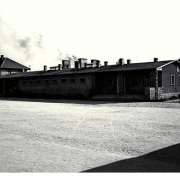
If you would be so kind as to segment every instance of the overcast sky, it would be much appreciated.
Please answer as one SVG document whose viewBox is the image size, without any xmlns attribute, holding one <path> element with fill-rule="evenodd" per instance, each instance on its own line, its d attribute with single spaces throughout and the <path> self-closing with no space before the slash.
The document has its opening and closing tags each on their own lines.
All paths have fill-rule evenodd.
<svg viewBox="0 0 180 180">
<path fill-rule="evenodd" d="M 27 66 L 31 65 L 32 70 L 38 70 L 43 68 L 43 65 L 52 66 L 61 63 L 60 59 L 64 58 L 66 54 L 77 56 L 79 58 L 96 59 L 101 60 L 102 65 L 105 61 L 109 61 L 109 64 L 114 64 L 119 58 L 130 59 L 134 62 L 153 61 L 154 56 L 162 60 L 176 59 L 180 58 L 180 0 L 0 0 L 0 53 L 14 60 Z"/>
</svg>

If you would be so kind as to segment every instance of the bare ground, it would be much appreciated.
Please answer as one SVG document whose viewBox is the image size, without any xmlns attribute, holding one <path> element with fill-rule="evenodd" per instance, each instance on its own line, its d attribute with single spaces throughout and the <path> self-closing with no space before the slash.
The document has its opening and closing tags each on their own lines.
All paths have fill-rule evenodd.
<svg viewBox="0 0 180 180">
<path fill-rule="evenodd" d="M 131 103 L 87 101 L 68 100 L 9 98 L 0 98 L 0 172 L 79 172 L 88 170 L 95 172 L 151 172 L 180 172 L 180 158 L 179 154 L 180 150 L 180 103 L 152 102 L 131 102 Z"/>
</svg>

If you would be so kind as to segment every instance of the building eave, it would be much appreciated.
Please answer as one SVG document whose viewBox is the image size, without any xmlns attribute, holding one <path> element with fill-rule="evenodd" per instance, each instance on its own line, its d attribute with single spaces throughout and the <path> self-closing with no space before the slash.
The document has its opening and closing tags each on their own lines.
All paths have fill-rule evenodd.
<svg viewBox="0 0 180 180">
<path fill-rule="evenodd" d="M 160 70 L 161 71 L 163 67 L 164 67 L 172 63 L 177 62 L 180 64 L 179 60 L 174 60 L 172 61 L 167 63 L 157 68 L 157 70 Z"/>
</svg>

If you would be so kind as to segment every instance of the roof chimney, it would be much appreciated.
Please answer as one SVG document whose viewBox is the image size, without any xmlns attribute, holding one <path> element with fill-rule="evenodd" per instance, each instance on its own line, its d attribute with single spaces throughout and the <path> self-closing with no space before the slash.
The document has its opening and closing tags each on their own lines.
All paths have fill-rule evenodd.
<svg viewBox="0 0 180 180">
<path fill-rule="evenodd" d="M 124 60 L 125 59 L 121 58 L 119 60 L 119 66 L 122 66 L 124 64 Z"/>
<path fill-rule="evenodd" d="M 75 69 L 79 69 L 80 67 L 80 62 L 78 61 L 73 62 L 75 63 Z"/>
<path fill-rule="evenodd" d="M 100 65 L 100 61 L 95 59 L 91 59 L 92 66 L 95 67 L 99 67 Z"/>
<path fill-rule="evenodd" d="M 61 64 L 58 64 L 58 70 L 61 70 Z"/>
<path fill-rule="evenodd" d="M 85 63 L 87 63 L 87 59 L 83 58 L 80 58 L 78 59 L 79 63 L 79 67 L 81 68 L 85 67 Z"/>
<path fill-rule="evenodd" d="M 158 58 L 154 58 L 154 62 L 157 62 L 158 60 Z"/>
<path fill-rule="evenodd" d="M 4 55 L 1 55 L 1 60 L 5 59 L 4 58 Z"/>
<path fill-rule="evenodd" d="M 4 55 L 1 55 L 0 60 L 0 66 L 1 64 L 2 63 L 4 59 Z"/>
<path fill-rule="evenodd" d="M 62 60 L 62 68 L 65 69 L 69 69 L 70 67 L 70 60 Z"/>
<path fill-rule="evenodd" d="M 98 59 L 97 63 L 97 67 L 100 67 L 100 61 Z"/>
<path fill-rule="evenodd" d="M 108 61 L 104 61 L 104 66 L 107 66 L 108 65 Z"/>
<path fill-rule="evenodd" d="M 47 71 L 47 67 L 48 66 L 44 65 L 44 71 Z"/>
<path fill-rule="evenodd" d="M 131 60 L 129 59 L 127 59 L 127 64 L 131 64 Z"/>
</svg>

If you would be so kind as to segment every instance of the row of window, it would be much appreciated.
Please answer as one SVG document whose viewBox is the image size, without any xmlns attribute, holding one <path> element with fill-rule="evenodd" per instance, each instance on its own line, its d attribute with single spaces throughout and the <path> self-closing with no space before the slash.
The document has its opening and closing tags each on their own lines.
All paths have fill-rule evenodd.
<svg viewBox="0 0 180 180">
<path fill-rule="evenodd" d="M 58 79 L 51 79 L 53 80 L 49 79 L 42 79 L 44 80 L 40 79 L 36 79 L 38 80 L 28 80 L 30 81 L 26 80 L 23 80 L 22 84 L 23 82 L 23 85 L 31 84 L 29 85 L 38 84 L 44 84 L 42 83 L 46 84 L 50 84 L 50 83 L 54 84 L 58 84 L 59 80 L 58 82 Z M 84 77 L 80 77 L 79 80 L 80 83 L 86 83 L 86 78 Z M 68 79 L 66 78 L 61 78 L 60 81 L 62 83 L 67 83 L 68 81 Z M 71 83 L 76 83 L 77 81 L 77 79 L 75 78 L 70 78 L 69 81 Z"/>
<path fill-rule="evenodd" d="M 139 84 L 139 80 L 138 75 L 134 75 L 130 77 L 130 85 L 133 86 L 138 86 Z M 153 81 L 154 76 L 153 78 L 153 76 L 145 75 L 144 78 L 144 85 L 147 86 L 151 86 Z"/>
<path fill-rule="evenodd" d="M 171 74 L 171 78 L 170 81 L 172 86 L 176 85 L 176 75 L 175 74 Z M 178 75 L 178 85 L 180 85 L 180 75 Z"/>
<path fill-rule="evenodd" d="M 58 84 L 58 79 L 54 79 L 50 80 L 51 79 L 47 79 L 41 80 L 43 79 L 39 79 L 35 80 L 31 80 L 27 81 L 28 80 L 23 80 L 23 85 L 29 84 L 28 83 L 28 81 L 30 85 L 37 84 L 42 84 L 42 83 L 46 84 L 50 84 L 50 83 L 54 84 Z M 146 86 L 150 86 L 152 81 L 153 82 L 154 82 L 153 78 L 155 77 L 149 76 L 145 76 L 144 79 L 144 85 Z M 131 85 L 134 86 L 138 86 L 138 76 L 136 75 L 132 76 L 131 77 Z M 171 74 L 171 77 L 170 82 L 172 86 L 175 85 L 176 85 L 176 78 L 175 74 Z M 113 86 L 113 78 L 107 78 L 107 86 Z M 79 80 L 80 83 L 86 83 L 86 78 L 84 77 L 80 77 Z M 66 78 L 62 78 L 60 79 L 61 83 L 67 83 L 68 81 L 68 79 Z M 69 81 L 71 83 L 76 83 L 77 81 L 77 79 L 75 78 L 70 78 Z M 180 74 L 178 77 L 178 85 L 180 85 Z"/>
<path fill-rule="evenodd" d="M 138 75 L 132 75 L 130 78 L 130 85 L 133 86 L 138 86 L 139 84 L 139 80 Z M 145 76 L 144 79 L 144 84 L 145 86 L 149 86 L 153 84 L 150 83 L 153 82 L 153 78 L 155 77 Z M 114 79 L 112 77 L 108 77 L 106 80 L 106 86 L 109 87 L 114 86 Z"/>
<path fill-rule="evenodd" d="M 152 76 L 148 76 L 148 75 L 144 77 L 144 85 L 147 86 L 151 86 L 154 81 L 154 77 Z M 138 76 L 136 75 L 134 76 L 132 76 L 131 79 L 131 85 L 134 86 L 138 86 Z M 172 86 L 176 85 L 176 75 L 175 74 L 171 74 L 171 81 L 170 82 Z M 180 75 L 178 75 L 178 85 L 180 85 Z"/>
</svg>

